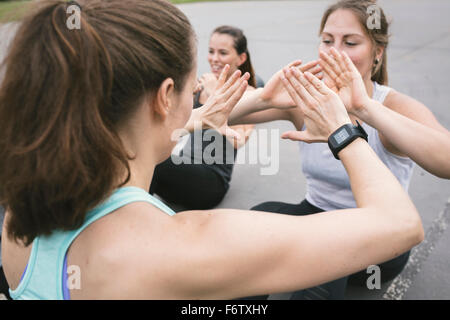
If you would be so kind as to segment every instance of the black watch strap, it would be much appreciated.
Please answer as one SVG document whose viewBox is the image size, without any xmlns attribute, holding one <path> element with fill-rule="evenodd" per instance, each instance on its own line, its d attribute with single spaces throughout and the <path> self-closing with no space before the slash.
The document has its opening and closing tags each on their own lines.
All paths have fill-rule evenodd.
<svg viewBox="0 0 450 320">
<path fill-rule="evenodd" d="M 368 141 L 368 135 L 364 129 L 356 119 L 358 125 L 356 126 L 352 124 L 348 124 L 344 125 L 331 134 L 328 140 L 328 144 L 335 158 L 339 161 L 338 153 L 352 142 L 359 137 L 364 139 L 364 140 Z"/>
</svg>

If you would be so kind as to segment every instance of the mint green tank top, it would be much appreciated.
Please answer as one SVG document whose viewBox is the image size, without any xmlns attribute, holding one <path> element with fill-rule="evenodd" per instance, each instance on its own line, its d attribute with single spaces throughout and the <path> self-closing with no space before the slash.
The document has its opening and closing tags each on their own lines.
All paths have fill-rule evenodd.
<svg viewBox="0 0 450 320">
<path fill-rule="evenodd" d="M 61 300 L 67 297 L 67 269 L 64 267 L 66 258 L 67 251 L 72 243 L 81 232 L 87 227 L 94 222 L 108 214 L 124 206 L 133 202 L 148 202 L 171 216 L 175 214 L 173 210 L 144 190 L 136 187 L 125 187 L 116 190 L 108 199 L 87 213 L 84 224 L 79 229 L 71 231 L 55 231 L 49 236 L 44 236 L 36 237 L 32 244 L 32 248 L 27 267 L 18 286 L 15 290 L 10 290 L 10 296 L 15 300 Z"/>
</svg>

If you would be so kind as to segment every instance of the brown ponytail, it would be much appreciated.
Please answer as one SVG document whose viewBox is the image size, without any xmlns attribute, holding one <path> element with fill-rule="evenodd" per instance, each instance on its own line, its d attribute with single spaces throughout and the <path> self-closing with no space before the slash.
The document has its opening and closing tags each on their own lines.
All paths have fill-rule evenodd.
<svg viewBox="0 0 450 320">
<path fill-rule="evenodd" d="M 66 25 L 68 4 L 64 1 L 49 1 L 39 5 L 35 12 L 23 20 L 4 63 L 5 77 L 0 89 L 0 202 L 11 214 L 8 223 L 8 232 L 15 239 L 30 244 L 36 236 L 47 235 L 56 230 L 72 230 L 81 226 L 87 212 L 101 202 L 115 189 L 128 181 L 130 174 L 128 162 L 133 156 L 127 154 L 118 134 L 118 129 L 134 111 L 144 97 L 155 92 L 166 78 L 173 78 L 177 90 L 182 90 L 187 76 L 192 69 L 195 58 L 194 33 L 185 15 L 174 6 L 163 0 L 146 1 L 142 0 L 89 0 L 81 3 L 81 29 L 70 30 Z M 128 173 L 128 179 L 121 178 Z"/>
<path fill-rule="evenodd" d="M 387 56 L 387 49 L 389 42 L 389 24 L 382 8 L 378 5 L 376 0 L 341 0 L 330 6 L 325 12 L 322 19 L 319 34 L 322 34 L 328 18 L 331 14 L 339 9 L 347 9 L 352 11 L 357 17 L 366 33 L 372 41 L 374 48 L 378 45 L 384 48 L 382 59 L 376 64 L 374 60 L 371 80 L 383 85 L 388 85 Z M 368 8 L 375 5 L 380 13 L 380 28 L 369 28 L 367 23 L 370 17 Z"/>
<path fill-rule="evenodd" d="M 250 86 L 256 87 L 256 82 L 255 73 L 252 65 L 251 60 L 250 54 L 248 48 L 247 39 L 244 34 L 242 30 L 238 28 L 230 26 L 220 26 L 215 29 L 212 33 L 225 34 L 230 35 L 234 40 L 234 47 L 239 55 L 246 53 L 247 57 L 246 61 L 238 68 L 244 75 L 247 71 L 250 75 L 250 79 L 247 81 Z"/>
</svg>

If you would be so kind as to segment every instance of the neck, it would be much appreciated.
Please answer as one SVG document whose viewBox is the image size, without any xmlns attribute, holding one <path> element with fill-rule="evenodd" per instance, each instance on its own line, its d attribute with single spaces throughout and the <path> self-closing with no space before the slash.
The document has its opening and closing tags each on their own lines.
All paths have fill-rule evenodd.
<svg viewBox="0 0 450 320">
<path fill-rule="evenodd" d="M 140 188 L 144 190 L 149 191 L 155 168 L 157 164 L 156 161 L 149 160 L 140 162 L 136 159 L 129 162 L 130 170 L 130 178 L 128 182 L 123 187 L 131 186 Z"/>
<path fill-rule="evenodd" d="M 151 147 L 153 144 L 147 139 L 141 137 L 156 136 L 149 133 L 144 134 L 136 132 L 129 132 L 121 134 L 121 138 L 126 148 L 129 155 L 133 156 L 133 160 L 129 160 L 130 175 L 130 179 L 123 187 L 130 186 L 138 187 L 147 191 L 149 191 L 155 168 L 159 162 L 158 159 L 156 149 Z M 124 172 L 123 181 L 126 177 Z"/>
</svg>

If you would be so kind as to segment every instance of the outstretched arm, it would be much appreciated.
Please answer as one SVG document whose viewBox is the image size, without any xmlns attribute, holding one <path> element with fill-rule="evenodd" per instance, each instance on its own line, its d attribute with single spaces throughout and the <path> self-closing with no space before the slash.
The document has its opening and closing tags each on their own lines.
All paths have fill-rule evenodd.
<svg viewBox="0 0 450 320">
<path fill-rule="evenodd" d="M 425 106 L 413 99 L 400 94 L 396 92 L 388 97 L 385 102 L 386 106 L 374 100 L 369 98 L 360 74 L 346 53 L 340 53 L 333 49 L 331 49 L 332 57 L 322 52 L 320 62 L 332 83 L 337 89 L 349 112 L 379 131 L 381 141 L 388 150 L 394 153 L 408 157 L 430 173 L 442 178 L 450 179 L 450 132 L 440 124 Z"/>
<path fill-rule="evenodd" d="M 371 99 L 360 112 L 360 118 L 383 133 L 384 137 L 399 150 L 427 171 L 441 178 L 450 179 L 450 132 L 445 129 L 441 130 L 435 129 L 413 120 L 401 114 L 390 109 L 378 102 Z"/>
<path fill-rule="evenodd" d="M 283 69 L 274 74 L 267 83 L 264 88 L 260 88 L 251 92 L 246 92 L 231 113 L 229 119 L 229 124 L 244 124 L 268 122 L 278 120 L 291 120 L 291 112 L 296 106 L 294 102 L 283 85 L 282 78 L 284 69 L 293 67 L 298 69 L 302 72 L 309 72 L 320 77 L 319 74 L 322 70 L 317 61 L 312 61 L 302 66 L 302 60 L 298 60 L 291 63 Z M 297 118 L 297 121 L 302 120 Z"/>
<path fill-rule="evenodd" d="M 220 210 L 183 212 L 167 220 L 162 241 L 169 248 L 165 265 L 173 266 L 160 277 L 167 277 L 165 289 L 169 297 L 177 299 L 221 299 L 290 291 L 311 287 L 361 270 L 372 264 L 382 263 L 399 255 L 423 240 L 423 230 L 420 218 L 412 202 L 397 180 L 363 139 L 357 139 L 338 154 L 348 173 L 358 208 L 324 213 L 308 216 L 292 216 L 259 212 L 224 209 Z M 350 122 L 344 106 L 337 96 L 312 75 L 299 75 L 292 71 L 284 81 L 294 99 L 305 115 L 306 132 L 293 137 L 307 142 L 318 141 L 325 142 L 330 134 L 342 125 Z M 153 257 L 148 258 L 151 265 Z"/>
</svg>

